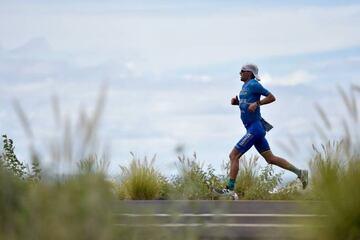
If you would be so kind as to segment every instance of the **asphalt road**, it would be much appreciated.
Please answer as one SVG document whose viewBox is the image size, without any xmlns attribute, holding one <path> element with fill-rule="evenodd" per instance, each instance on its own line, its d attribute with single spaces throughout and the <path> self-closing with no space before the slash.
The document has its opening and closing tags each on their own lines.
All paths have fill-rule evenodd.
<svg viewBox="0 0 360 240">
<path fill-rule="evenodd" d="M 198 239 L 311 239 L 310 232 L 316 228 L 320 228 L 319 223 L 324 216 L 315 214 L 314 207 L 319 206 L 320 202 L 277 201 L 168 201 L 160 200 L 158 201 L 125 201 L 117 202 L 114 207 L 115 227 L 118 228 L 138 230 L 140 229 L 163 230 L 169 231 L 178 237 L 182 234 L 190 232 L 195 233 Z"/>
</svg>

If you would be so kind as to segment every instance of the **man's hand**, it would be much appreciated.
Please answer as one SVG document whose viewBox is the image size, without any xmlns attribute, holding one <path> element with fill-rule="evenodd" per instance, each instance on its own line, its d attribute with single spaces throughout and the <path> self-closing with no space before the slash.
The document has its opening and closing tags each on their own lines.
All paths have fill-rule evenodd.
<svg viewBox="0 0 360 240">
<path fill-rule="evenodd" d="M 235 98 L 234 96 L 231 100 L 231 105 L 239 105 L 239 100 L 237 95 Z"/>
<path fill-rule="evenodd" d="M 255 111 L 258 106 L 259 105 L 255 102 L 253 103 L 251 103 L 248 108 L 248 111 L 252 112 L 256 112 Z"/>
</svg>

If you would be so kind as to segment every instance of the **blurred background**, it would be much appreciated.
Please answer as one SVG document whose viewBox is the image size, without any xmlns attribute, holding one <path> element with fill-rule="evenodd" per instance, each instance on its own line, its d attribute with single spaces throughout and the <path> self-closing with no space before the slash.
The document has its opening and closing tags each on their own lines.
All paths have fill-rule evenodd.
<svg viewBox="0 0 360 240">
<path fill-rule="evenodd" d="M 230 98 L 239 93 L 242 84 L 239 79 L 239 70 L 243 64 L 251 62 L 258 65 L 262 84 L 278 98 L 276 102 L 261 109 L 264 118 L 276 127 L 266 136 L 274 153 L 287 158 L 298 167 L 307 168 L 311 145 L 330 139 L 338 139 L 343 129 L 340 117 L 347 112 L 341 99 L 341 93 L 359 85 L 360 65 L 360 5 L 358 1 L 273 1 L 257 1 L 253 3 L 248 1 L 149 1 L 34 1 L 2 0 L 0 4 L 0 132 L 15 140 L 17 158 L 29 163 L 29 152 L 35 148 L 48 168 L 52 167 L 51 162 L 54 142 L 72 138 L 71 148 L 79 148 L 76 134 L 83 119 L 99 110 L 98 135 L 90 151 L 105 153 L 110 160 L 109 175 L 120 172 L 119 165 L 126 165 L 132 157 L 130 151 L 139 157 L 156 155 L 155 165 L 167 176 L 175 171 L 174 163 L 178 154 L 190 155 L 195 151 L 199 160 L 219 170 L 223 161 L 228 160 L 228 153 L 245 132 L 239 117 L 239 110 L 230 104 Z M 103 94 L 103 107 L 97 108 L 99 94 Z M 295 178 L 291 173 L 286 173 L 284 178 Z M 322 121 L 322 111 L 327 113 L 326 119 Z M 257 153 L 252 149 L 247 155 Z M 258 161 L 264 166 L 266 161 Z"/>
</svg>

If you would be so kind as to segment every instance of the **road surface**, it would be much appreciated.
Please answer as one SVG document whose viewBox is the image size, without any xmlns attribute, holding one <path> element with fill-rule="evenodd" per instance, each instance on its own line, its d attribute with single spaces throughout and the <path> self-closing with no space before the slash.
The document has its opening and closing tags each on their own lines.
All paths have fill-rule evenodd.
<svg viewBox="0 0 360 240">
<path fill-rule="evenodd" d="M 311 239 L 310 235 L 310 231 L 314 229 L 319 228 L 318 224 L 325 216 L 316 214 L 313 208 L 322 203 L 319 202 L 278 201 L 165 201 L 161 200 L 157 201 L 125 201 L 117 202 L 114 208 L 115 228 L 139 231 L 150 228 L 153 232 L 166 231 L 181 239 L 181 234 L 189 233 L 193 233 L 196 239 Z"/>
</svg>

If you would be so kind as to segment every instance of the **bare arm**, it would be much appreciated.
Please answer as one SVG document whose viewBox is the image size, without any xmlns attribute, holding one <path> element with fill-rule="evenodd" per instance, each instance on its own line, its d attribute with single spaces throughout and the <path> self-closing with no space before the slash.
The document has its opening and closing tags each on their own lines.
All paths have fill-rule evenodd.
<svg viewBox="0 0 360 240">
<path fill-rule="evenodd" d="M 261 101 L 255 102 L 250 104 L 248 109 L 250 112 L 254 112 L 258 106 L 263 105 L 271 103 L 275 101 L 276 100 L 275 96 L 271 93 L 269 93 L 269 95 L 260 100 Z"/>
<path fill-rule="evenodd" d="M 262 99 L 258 102 L 258 105 L 263 105 L 271 103 L 275 101 L 276 100 L 275 96 L 271 93 L 269 93 L 269 95 Z"/>
</svg>

